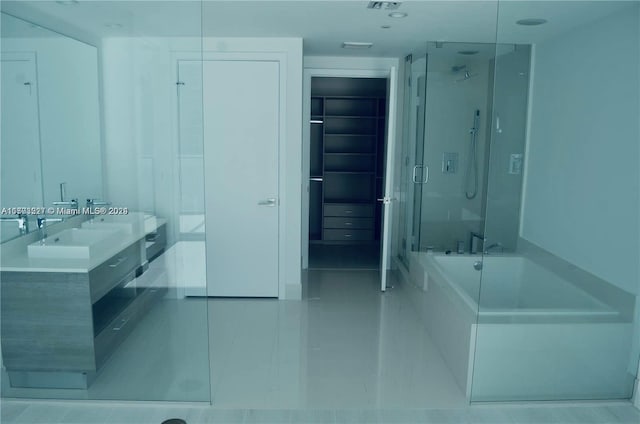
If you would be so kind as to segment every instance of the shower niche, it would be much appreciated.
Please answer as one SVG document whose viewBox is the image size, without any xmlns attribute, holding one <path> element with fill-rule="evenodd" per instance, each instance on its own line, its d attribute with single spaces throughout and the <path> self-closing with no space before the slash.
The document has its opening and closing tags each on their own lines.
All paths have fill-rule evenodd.
<svg viewBox="0 0 640 424">
<path fill-rule="evenodd" d="M 375 242 L 380 239 L 381 206 L 375 200 L 382 196 L 384 161 L 386 103 L 387 80 L 377 78 L 348 78 L 312 77 L 311 95 L 310 222 L 309 238 L 311 243 L 344 244 Z"/>
</svg>

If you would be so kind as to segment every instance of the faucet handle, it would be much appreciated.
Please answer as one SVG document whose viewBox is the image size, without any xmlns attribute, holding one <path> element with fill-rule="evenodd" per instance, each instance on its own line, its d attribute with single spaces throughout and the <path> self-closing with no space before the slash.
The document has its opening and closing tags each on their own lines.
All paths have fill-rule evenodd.
<svg viewBox="0 0 640 424">
<path fill-rule="evenodd" d="M 86 205 L 87 207 L 96 206 L 104 206 L 111 205 L 111 202 L 106 201 L 95 198 L 87 198 L 86 201 Z"/>
<path fill-rule="evenodd" d="M 78 199 L 72 199 L 69 201 L 54 201 L 52 204 L 56 206 L 69 206 L 74 209 L 77 209 L 78 207 Z"/>
</svg>

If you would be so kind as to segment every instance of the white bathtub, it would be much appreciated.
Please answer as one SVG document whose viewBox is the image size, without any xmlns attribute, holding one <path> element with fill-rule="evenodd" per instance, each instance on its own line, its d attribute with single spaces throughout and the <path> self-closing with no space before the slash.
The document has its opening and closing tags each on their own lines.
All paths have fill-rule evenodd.
<svg viewBox="0 0 640 424">
<path fill-rule="evenodd" d="M 512 255 L 479 256 L 432 254 L 413 252 L 405 278 L 409 283 L 405 291 L 458 383 L 472 401 L 588 399 L 612 399 L 625 397 L 634 379 L 625 366 L 629 360 L 633 325 L 624 314 L 566 280 L 525 257 Z M 474 270 L 475 261 L 483 261 L 482 271 Z"/>
<path fill-rule="evenodd" d="M 475 313 L 479 313 L 479 317 L 502 316 L 599 316 L 603 315 L 616 316 L 618 312 L 579 288 L 526 258 L 521 256 L 509 255 L 493 256 L 426 254 L 421 256 L 426 268 L 431 270 L 432 275 L 439 274 Z M 481 271 L 474 268 L 475 262 L 483 262 Z"/>
</svg>

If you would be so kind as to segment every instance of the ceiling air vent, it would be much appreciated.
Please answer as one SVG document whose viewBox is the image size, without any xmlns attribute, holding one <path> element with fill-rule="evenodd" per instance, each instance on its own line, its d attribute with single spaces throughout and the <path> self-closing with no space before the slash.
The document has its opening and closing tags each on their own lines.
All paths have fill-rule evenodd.
<svg viewBox="0 0 640 424">
<path fill-rule="evenodd" d="M 368 42 L 359 42 L 347 41 L 342 43 L 342 48 L 349 49 L 367 49 L 372 47 L 374 43 Z"/>
<path fill-rule="evenodd" d="M 379 1 L 370 1 L 367 7 L 367 8 L 372 9 L 394 10 L 399 8 L 401 4 L 401 2 Z"/>
</svg>

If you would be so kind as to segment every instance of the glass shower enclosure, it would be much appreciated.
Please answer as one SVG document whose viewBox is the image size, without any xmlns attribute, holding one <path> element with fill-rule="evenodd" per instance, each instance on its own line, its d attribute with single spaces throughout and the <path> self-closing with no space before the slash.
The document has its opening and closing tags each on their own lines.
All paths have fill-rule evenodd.
<svg viewBox="0 0 640 424">
<path fill-rule="evenodd" d="M 407 58 L 405 66 L 405 102 L 410 113 L 404 118 L 400 229 L 398 255 L 421 295 L 425 326 L 470 402 L 499 401 L 603 399 L 630 399 L 639 362 L 638 261 L 638 131 L 637 127 L 639 56 L 614 53 L 608 46 L 619 42 L 637 53 L 638 5 L 620 2 L 555 2 L 544 7 L 559 8 L 582 19 L 568 31 L 559 34 L 550 26 L 516 22 L 532 13 L 533 2 L 499 2 L 495 42 L 479 43 L 428 42 L 425 55 Z M 618 77 L 609 79 L 604 63 L 622 63 Z M 626 172 L 608 172 L 621 156 Z M 602 247 L 617 245 L 619 239 L 625 248 L 603 253 Z"/>
</svg>

